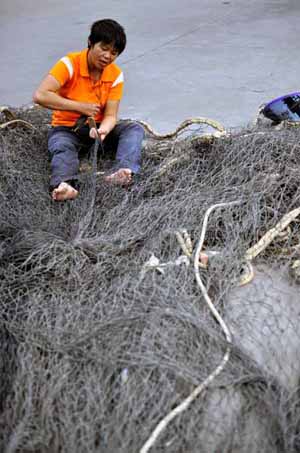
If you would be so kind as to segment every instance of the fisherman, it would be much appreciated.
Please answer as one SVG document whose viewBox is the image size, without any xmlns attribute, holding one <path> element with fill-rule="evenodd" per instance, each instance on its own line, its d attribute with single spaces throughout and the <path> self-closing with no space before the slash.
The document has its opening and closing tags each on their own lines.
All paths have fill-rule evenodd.
<svg viewBox="0 0 300 453">
<path fill-rule="evenodd" d="M 77 198 L 79 191 L 78 173 L 79 169 L 79 151 L 89 149 L 97 137 L 102 141 L 104 150 L 114 146 L 115 152 L 115 164 L 111 174 L 105 177 L 106 181 L 121 185 L 131 184 L 133 175 L 139 172 L 141 163 L 141 152 L 144 129 L 136 122 L 117 122 L 119 104 L 122 97 L 124 81 L 123 72 L 114 62 L 126 47 L 126 35 L 123 27 L 117 22 L 111 19 L 97 20 L 92 24 L 88 41 L 88 47 L 81 51 L 67 54 L 56 63 L 42 81 L 33 96 L 34 102 L 52 110 L 52 120 L 48 138 L 48 146 L 51 162 L 51 172 L 50 189 L 53 200 L 61 201 Z M 90 130 L 86 120 L 89 116 L 95 120 L 97 127 Z"/>
</svg>

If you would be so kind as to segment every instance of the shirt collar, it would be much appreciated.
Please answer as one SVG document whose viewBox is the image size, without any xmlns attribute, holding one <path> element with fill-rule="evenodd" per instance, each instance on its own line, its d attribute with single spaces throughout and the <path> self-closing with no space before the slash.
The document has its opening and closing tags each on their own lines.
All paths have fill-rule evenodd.
<svg viewBox="0 0 300 453">
<path fill-rule="evenodd" d="M 88 49 L 84 49 L 81 53 L 80 60 L 80 72 L 81 76 L 87 77 L 91 76 L 89 74 L 87 58 L 88 53 Z M 111 64 L 107 66 L 106 66 L 103 71 L 100 80 L 106 82 L 113 82 L 115 78 L 115 76 L 113 73 L 112 68 L 112 64 Z"/>
</svg>

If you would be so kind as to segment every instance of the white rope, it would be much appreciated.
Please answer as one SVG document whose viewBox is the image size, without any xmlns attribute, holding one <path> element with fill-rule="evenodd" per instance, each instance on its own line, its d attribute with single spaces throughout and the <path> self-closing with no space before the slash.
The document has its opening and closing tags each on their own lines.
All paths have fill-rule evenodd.
<svg viewBox="0 0 300 453">
<path fill-rule="evenodd" d="M 199 270 L 199 260 L 206 232 L 208 220 L 209 216 L 213 210 L 240 203 L 240 201 L 235 201 L 233 202 L 215 204 L 208 209 L 205 214 L 200 238 L 196 250 L 194 258 L 194 269 L 197 283 L 213 315 L 220 325 L 226 337 L 227 345 L 225 353 L 221 362 L 211 374 L 198 386 L 194 389 L 192 393 L 162 419 L 158 424 L 146 442 L 141 449 L 139 453 L 148 453 L 155 443 L 160 435 L 166 428 L 171 421 L 178 415 L 184 412 L 190 405 L 208 386 L 222 371 L 229 360 L 232 340 L 232 336 L 230 331 L 226 324 L 214 306 L 202 281 Z"/>
</svg>

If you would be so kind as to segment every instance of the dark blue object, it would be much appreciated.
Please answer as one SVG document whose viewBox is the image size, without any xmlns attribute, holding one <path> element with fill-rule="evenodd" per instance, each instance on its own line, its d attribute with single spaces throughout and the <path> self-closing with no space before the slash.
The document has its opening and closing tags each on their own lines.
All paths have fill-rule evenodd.
<svg viewBox="0 0 300 453">
<path fill-rule="evenodd" d="M 265 116 L 273 121 L 278 122 L 286 120 L 291 121 L 300 121 L 300 92 L 295 92 L 277 98 L 269 102 L 264 108 L 262 112 Z"/>
</svg>

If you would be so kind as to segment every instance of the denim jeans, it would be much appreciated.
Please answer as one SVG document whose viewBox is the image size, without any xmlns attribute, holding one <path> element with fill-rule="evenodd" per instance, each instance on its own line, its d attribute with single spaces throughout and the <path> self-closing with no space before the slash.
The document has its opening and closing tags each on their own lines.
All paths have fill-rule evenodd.
<svg viewBox="0 0 300 453">
<path fill-rule="evenodd" d="M 89 137 L 89 127 L 85 126 L 75 133 L 71 128 L 63 126 L 58 126 L 50 129 L 48 137 L 48 150 L 50 155 L 51 165 L 51 174 L 50 187 L 55 189 L 62 181 L 67 181 L 77 188 L 78 184 L 79 160 L 79 152 L 88 152 L 95 141 Z M 114 150 L 115 161 L 114 171 L 123 168 L 128 168 L 134 173 L 139 173 L 141 165 L 141 156 L 142 142 L 144 138 L 144 129 L 137 123 L 133 121 L 120 121 L 110 133 L 108 134 L 103 142 L 104 152 Z"/>
</svg>

